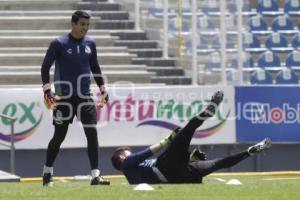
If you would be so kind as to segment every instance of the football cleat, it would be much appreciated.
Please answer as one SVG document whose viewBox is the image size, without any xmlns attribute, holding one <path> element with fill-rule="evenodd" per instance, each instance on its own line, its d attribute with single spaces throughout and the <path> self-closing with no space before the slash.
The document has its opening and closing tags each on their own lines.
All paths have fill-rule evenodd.
<svg viewBox="0 0 300 200">
<path fill-rule="evenodd" d="M 215 92 L 213 96 L 211 98 L 210 102 L 204 111 L 200 115 L 200 117 L 212 117 L 215 113 L 218 107 L 223 100 L 224 95 L 223 91 L 219 91 Z"/>
<path fill-rule="evenodd" d="M 91 185 L 110 185 L 110 181 L 104 179 L 100 176 L 96 177 L 91 180 Z"/>
<path fill-rule="evenodd" d="M 271 140 L 269 138 L 265 138 L 265 139 L 258 143 L 254 145 L 249 147 L 248 149 L 248 153 L 251 155 L 253 155 L 269 149 L 272 145 Z"/>
<path fill-rule="evenodd" d="M 52 187 L 53 185 L 53 181 L 52 174 L 50 173 L 45 173 L 43 176 L 43 186 Z"/>
</svg>

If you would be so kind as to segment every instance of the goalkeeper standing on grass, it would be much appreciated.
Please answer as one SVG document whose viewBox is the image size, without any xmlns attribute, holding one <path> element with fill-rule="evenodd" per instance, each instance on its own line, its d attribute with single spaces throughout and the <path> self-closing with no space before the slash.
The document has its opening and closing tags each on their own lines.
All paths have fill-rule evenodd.
<svg viewBox="0 0 300 200">
<path fill-rule="evenodd" d="M 41 74 L 43 86 L 45 104 L 48 108 L 53 110 L 53 116 L 54 134 L 48 145 L 46 160 L 43 171 L 43 186 L 50 186 L 54 183 L 52 179 L 53 173 L 53 165 L 59 151 L 61 145 L 67 133 L 69 124 L 73 122 L 74 114 L 82 123 L 87 140 L 87 148 L 91 169 L 91 177 L 92 175 L 91 185 L 110 185 L 109 181 L 103 179 L 100 175 L 100 171 L 98 167 L 98 141 L 96 125 L 97 124 L 96 109 L 90 91 L 90 74 L 92 73 L 98 87 L 99 87 L 101 96 L 98 106 L 102 107 L 108 100 L 108 96 L 106 92 L 103 79 L 97 57 L 96 45 L 93 39 L 86 36 L 90 23 L 90 15 L 83 11 L 77 11 L 72 14 L 71 24 L 72 26 L 71 32 L 56 39 L 51 42 L 43 62 L 41 70 Z M 55 97 L 51 91 L 51 87 L 49 71 L 55 60 L 55 72 L 54 77 Z"/>
</svg>

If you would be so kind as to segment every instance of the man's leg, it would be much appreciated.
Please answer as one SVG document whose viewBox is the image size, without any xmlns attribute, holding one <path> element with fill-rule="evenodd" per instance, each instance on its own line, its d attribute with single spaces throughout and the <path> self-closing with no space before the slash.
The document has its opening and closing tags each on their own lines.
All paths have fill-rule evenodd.
<svg viewBox="0 0 300 200">
<path fill-rule="evenodd" d="M 91 185 L 108 185 L 111 183 L 108 181 L 103 179 L 100 175 L 100 171 L 98 167 L 99 155 L 98 156 L 99 147 L 96 127 L 97 123 L 96 107 L 92 99 L 88 99 L 86 100 L 79 100 L 84 103 L 80 106 L 80 113 L 78 113 L 78 117 L 79 116 L 82 123 L 87 140 L 87 150 L 91 168 L 91 172 L 92 178 Z"/>
<path fill-rule="evenodd" d="M 202 178 L 203 177 L 211 173 L 220 169 L 232 167 L 233 166 L 250 156 L 248 152 L 247 151 L 243 151 L 243 152 L 238 153 L 224 158 L 211 160 L 203 161 L 200 160 L 198 161 L 191 162 L 189 165 L 196 169 Z"/>
<path fill-rule="evenodd" d="M 254 155 L 269 149 L 271 147 L 271 143 L 270 139 L 267 138 L 256 144 L 250 147 L 245 151 L 229 156 L 224 158 L 205 161 L 197 161 L 191 162 L 190 166 L 194 167 L 202 177 L 207 175 L 217 170 L 231 167 L 244 160 L 249 157 L 249 156 Z"/>
<path fill-rule="evenodd" d="M 43 169 L 43 185 L 46 186 L 51 186 L 53 183 L 52 177 L 53 175 L 53 165 L 56 158 L 59 152 L 60 147 L 66 136 L 68 128 L 68 124 L 64 124 L 62 125 L 55 125 L 55 129 L 54 134 L 48 145 L 47 151 L 46 154 L 46 161 L 45 165 Z"/>
<path fill-rule="evenodd" d="M 68 130 L 68 125 L 55 125 L 55 128 L 54 135 L 50 141 L 48 145 L 47 152 L 46 162 L 46 166 L 52 167 L 55 160 L 57 156 L 61 145 L 64 140 Z"/>
<path fill-rule="evenodd" d="M 209 104 L 203 112 L 196 116 L 191 119 L 183 129 L 179 131 L 179 132 L 174 138 L 169 147 L 166 151 L 165 153 L 167 154 L 171 154 L 170 156 L 174 159 L 180 159 L 181 156 L 186 156 L 186 155 L 188 151 L 191 140 L 196 129 L 201 126 L 206 119 L 213 116 L 215 113 L 220 103 L 222 102 L 223 98 L 223 92 L 219 91 L 212 96 L 210 104 Z"/>
<path fill-rule="evenodd" d="M 174 173 L 175 175 L 179 169 L 185 169 L 188 163 L 189 159 L 189 153 L 188 151 L 191 140 L 195 131 L 207 118 L 212 117 L 215 113 L 219 105 L 223 99 L 223 92 L 219 91 L 212 96 L 210 104 L 206 107 L 205 111 L 204 111 L 197 116 L 193 117 L 181 131 L 176 135 L 168 148 L 158 158 L 157 165 L 161 172 L 166 176 L 169 181 L 179 182 L 182 180 L 171 180 Z"/>
</svg>

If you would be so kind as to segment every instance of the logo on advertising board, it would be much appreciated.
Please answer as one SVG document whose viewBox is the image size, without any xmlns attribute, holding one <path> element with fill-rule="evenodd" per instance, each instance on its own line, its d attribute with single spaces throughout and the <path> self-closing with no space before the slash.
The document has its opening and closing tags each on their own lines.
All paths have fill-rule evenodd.
<svg viewBox="0 0 300 200">
<path fill-rule="evenodd" d="M 300 105 L 299 100 L 300 96 L 298 87 L 236 87 L 236 93 L 237 133 L 238 141 L 242 142 L 253 141 L 257 141 L 265 137 L 269 137 L 274 141 L 284 142 L 287 141 L 300 141 L 300 135 L 298 131 L 300 127 Z"/>
<path fill-rule="evenodd" d="M 14 125 L 14 141 L 18 142 L 23 140 L 31 136 L 36 130 L 42 120 L 43 114 L 42 107 L 39 102 L 32 101 L 30 102 L 12 102 L 5 104 L 1 105 L 0 110 L 1 114 L 16 118 Z M 1 116 L 0 121 L 0 140 L 7 142 L 11 141 L 11 121 Z"/>
<path fill-rule="evenodd" d="M 186 123 L 188 120 L 202 112 L 207 104 L 207 102 L 203 100 L 196 100 L 188 103 L 188 104 L 177 101 L 172 100 L 174 99 L 158 100 L 159 101 L 151 100 L 148 101 L 144 100 L 138 100 L 134 99 L 130 93 L 124 101 L 116 100 L 112 100 L 107 103 L 105 111 L 101 117 L 101 112 L 98 112 L 98 119 L 104 116 L 106 119 L 106 121 L 112 120 L 117 121 L 125 121 L 129 122 L 134 121 L 138 121 L 136 127 L 148 126 L 159 127 L 171 131 L 180 126 L 177 124 L 173 122 L 178 120 L 178 123 Z M 197 129 L 194 134 L 194 138 L 201 138 L 208 137 L 215 134 L 224 126 L 230 114 L 230 109 L 226 112 L 222 112 L 218 110 L 214 118 L 214 123 L 209 126 L 209 127 Z"/>
</svg>

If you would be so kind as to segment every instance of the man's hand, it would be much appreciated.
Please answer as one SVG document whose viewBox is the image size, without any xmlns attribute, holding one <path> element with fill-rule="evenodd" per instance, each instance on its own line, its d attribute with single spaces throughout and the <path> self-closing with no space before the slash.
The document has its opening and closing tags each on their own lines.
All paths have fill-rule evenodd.
<svg viewBox="0 0 300 200">
<path fill-rule="evenodd" d="M 196 161 L 203 161 L 207 160 L 207 158 L 206 153 L 197 148 L 195 148 L 190 154 L 190 160 L 191 162 Z"/>
<path fill-rule="evenodd" d="M 48 83 L 44 85 L 43 84 L 44 98 L 44 102 L 47 108 L 53 110 L 55 110 L 56 107 L 55 102 L 55 97 L 51 91 L 51 85 L 52 84 Z"/>
<path fill-rule="evenodd" d="M 98 106 L 101 108 L 105 106 L 109 99 L 108 93 L 106 91 L 105 85 L 101 85 L 100 88 L 100 99 L 98 103 Z"/>
</svg>

